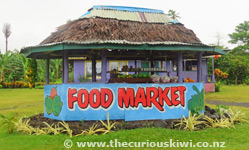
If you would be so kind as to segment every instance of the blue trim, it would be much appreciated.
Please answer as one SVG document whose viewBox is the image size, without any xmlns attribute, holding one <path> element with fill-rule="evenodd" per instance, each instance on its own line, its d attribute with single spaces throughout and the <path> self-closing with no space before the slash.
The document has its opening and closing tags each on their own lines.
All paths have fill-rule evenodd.
<svg viewBox="0 0 249 150">
<path fill-rule="evenodd" d="M 88 11 L 88 12 L 80 16 L 81 17 L 85 16 L 91 13 L 91 11 Z"/>
<path fill-rule="evenodd" d="M 178 21 L 174 20 L 173 19 L 173 23 L 178 24 L 176 23 L 180 23 Z"/>
<path fill-rule="evenodd" d="M 136 12 L 140 12 L 155 13 L 163 13 L 164 15 L 164 11 L 160 10 L 152 9 L 144 8 L 134 7 L 118 6 L 107 6 L 101 5 L 100 5 L 93 6 L 93 9 L 106 9 L 125 11 Z"/>
</svg>

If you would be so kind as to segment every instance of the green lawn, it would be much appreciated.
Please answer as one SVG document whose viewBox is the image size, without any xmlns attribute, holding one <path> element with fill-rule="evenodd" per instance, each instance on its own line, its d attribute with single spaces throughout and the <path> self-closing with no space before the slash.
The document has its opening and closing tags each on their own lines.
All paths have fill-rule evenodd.
<svg viewBox="0 0 249 150">
<path fill-rule="evenodd" d="M 212 100 L 217 100 L 229 102 L 249 102 L 249 86 L 240 86 L 242 85 L 234 86 L 236 85 L 229 86 L 224 85 L 221 89 L 221 92 L 210 93 L 206 93 L 205 95 L 205 99 Z"/>
<path fill-rule="evenodd" d="M 248 134 L 249 124 L 247 123 L 236 125 L 236 129 L 224 129 L 220 128 L 216 129 L 209 128 L 201 131 L 189 132 L 177 130 L 173 130 L 160 128 L 148 128 L 128 130 L 121 130 L 105 135 L 87 136 L 73 137 L 72 140 L 74 143 L 73 149 L 77 149 L 75 142 L 88 141 L 93 141 L 108 142 L 111 140 L 118 139 L 119 142 L 147 142 L 147 140 L 154 142 L 166 142 L 171 139 L 186 142 L 190 140 L 195 144 L 195 142 L 226 142 L 226 149 L 232 150 L 234 149 L 243 150 L 247 150 L 249 146 L 249 139 Z M 14 89 L 12 90 L 0 89 L 1 98 L 0 99 L 0 112 L 7 115 L 13 112 L 18 112 L 21 116 L 25 114 L 25 115 L 29 116 L 43 111 L 43 90 L 35 89 Z M 48 135 L 37 136 L 33 135 L 25 135 L 18 133 L 11 134 L 7 134 L 4 128 L 0 128 L 0 141 L 1 149 L 11 150 L 14 149 L 22 150 L 32 149 L 36 150 L 45 149 L 65 149 L 63 144 L 65 140 L 70 138 L 68 136 L 63 134 L 54 136 Z M 246 113 L 249 120 L 249 108 L 240 108 Z M 199 148 L 183 148 L 186 149 L 201 149 Z M 150 148 L 153 149 L 164 149 L 162 148 Z M 210 96 L 217 93 L 213 93 L 208 95 Z M 172 149 L 181 149 L 179 148 L 169 148 Z M 123 149 L 131 149 L 129 148 L 120 148 Z M 221 149 L 220 147 L 215 149 Z M 202 148 L 205 149 L 210 149 L 208 148 Z"/>
<path fill-rule="evenodd" d="M 0 101 L 0 113 L 3 114 L 8 114 L 14 112 L 18 112 L 20 116 L 21 115 L 25 115 L 29 116 L 34 114 L 37 113 L 43 112 L 43 98 L 44 96 L 43 89 L 0 89 L 0 96 L 1 94 Z"/>
</svg>

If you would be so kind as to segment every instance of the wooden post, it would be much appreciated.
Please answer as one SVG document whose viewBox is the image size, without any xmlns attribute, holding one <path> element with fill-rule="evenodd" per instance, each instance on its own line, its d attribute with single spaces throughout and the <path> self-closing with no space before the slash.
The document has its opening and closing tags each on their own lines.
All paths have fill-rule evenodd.
<svg viewBox="0 0 249 150">
<path fill-rule="evenodd" d="M 198 82 L 202 82 L 202 54 L 203 53 L 199 52 L 197 54 L 197 80 Z"/>
<path fill-rule="evenodd" d="M 96 82 L 96 57 L 94 54 L 92 57 L 92 82 Z"/>
<path fill-rule="evenodd" d="M 69 74 L 69 70 L 68 57 L 68 52 L 66 51 L 64 51 L 64 81 L 63 79 L 64 83 L 68 83 Z"/>
<path fill-rule="evenodd" d="M 154 62 L 152 58 L 151 57 L 150 64 L 150 68 L 154 68 Z M 151 74 L 152 75 L 155 73 L 152 71 Z"/>
<path fill-rule="evenodd" d="M 212 83 L 215 83 L 215 79 L 214 68 L 214 58 L 212 56 Z"/>
<path fill-rule="evenodd" d="M 137 60 L 135 58 L 135 68 L 137 68 Z M 135 73 L 136 74 L 137 74 L 136 70 Z"/>
<path fill-rule="evenodd" d="M 172 70 L 171 69 L 171 61 L 169 60 L 167 61 L 166 62 L 166 71 L 168 76 L 170 77 L 170 74 Z"/>
<path fill-rule="evenodd" d="M 46 84 L 49 84 L 49 69 L 50 59 L 48 57 L 46 64 Z"/>
<path fill-rule="evenodd" d="M 64 56 L 62 59 L 62 83 L 64 83 Z"/>
<path fill-rule="evenodd" d="M 183 68 L 182 63 L 182 52 L 177 52 L 177 69 L 178 83 L 182 83 L 183 82 L 182 79 L 183 79 L 182 76 L 182 72 Z"/>
<path fill-rule="evenodd" d="M 101 64 L 101 81 L 102 83 L 106 83 L 107 75 L 107 51 L 103 50 L 102 52 L 101 50 L 101 61 L 102 59 Z"/>
</svg>

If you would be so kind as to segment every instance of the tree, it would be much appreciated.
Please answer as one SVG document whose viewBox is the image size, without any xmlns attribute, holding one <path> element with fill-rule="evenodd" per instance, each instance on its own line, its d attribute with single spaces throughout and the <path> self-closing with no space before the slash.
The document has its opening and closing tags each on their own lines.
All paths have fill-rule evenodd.
<svg viewBox="0 0 249 150">
<path fill-rule="evenodd" d="M 229 42 L 233 44 L 238 44 L 239 46 L 249 44 L 249 21 L 243 21 L 245 22 L 241 23 L 237 26 L 236 26 L 235 30 L 236 31 L 231 34 L 229 34 L 229 36 L 231 39 Z"/>
<path fill-rule="evenodd" d="M 59 78 L 61 74 L 60 75 L 60 71 L 62 68 L 62 60 L 60 59 L 52 59 L 50 64 L 52 65 L 50 65 L 51 73 L 53 74 L 50 76 L 54 78 L 52 80 L 58 81 Z"/>
<path fill-rule="evenodd" d="M 1 78 L 1 82 L 5 81 L 4 80 L 4 76 L 7 64 L 9 63 L 10 56 L 11 56 L 9 52 L 8 52 L 4 54 L 0 54 L 0 66 Z"/>
<path fill-rule="evenodd" d="M 27 68 L 26 73 L 26 75 L 28 79 L 29 85 L 29 87 L 35 87 L 35 83 L 37 80 L 37 61 L 34 59 L 28 59 L 26 65 L 26 70 Z"/>
<path fill-rule="evenodd" d="M 25 63 L 24 65 L 21 59 L 22 54 L 19 54 L 19 51 L 15 50 L 11 52 L 9 51 L 10 54 L 8 63 L 6 64 L 5 71 L 5 82 L 11 82 L 22 81 L 24 79 L 25 75 L 25 70 L 24 72 L 25 67 Z"/>
<path fill-rule="evenodd" d="M 169 10 L 168 12 L 168 16 L 174 20 L 178 21 L 178 19 L 182 18 L 180 17 L 178 12 L 177 14 L 177 12 L 173 10 Z"/>
<path fill-rule="evenodd" d="M 4 34 L 6 41 L 6 54 L 8 50 L 8 39 L 11 33 L 11 27 L 9 23 L 5 23 L 3 26 L 2 31 Z"/>
</svg>

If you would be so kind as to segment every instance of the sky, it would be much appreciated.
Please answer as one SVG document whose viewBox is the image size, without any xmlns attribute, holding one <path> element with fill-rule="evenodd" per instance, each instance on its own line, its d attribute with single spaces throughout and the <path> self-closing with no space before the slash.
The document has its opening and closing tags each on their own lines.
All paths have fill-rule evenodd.
<svg viewBox="0 0 249 150">
<path fill-rule="evenodd" d="M 180 19 L 178 20 L 188 28 L 194 31 L 197 36 L 204 44 L 208 44 L 217 43 L 217 35 L 219 34 L 222 38 L 222 44 L 231 48 L 237 46 L 228 43 L 229 39 L 228 34 L 234 32 L 236 26 L 245 21 L 249 20 L 249 0 L 168 0 L 91 0 L 0 0 L 0 27 L 2 31 L 3 23 L 10 23 L 12 32 L 9 38 L 9 50 L 20 49 L 27 46 L 37 45 L 52 33 L 59 26 L 66 23 L 69 19 L 73 20 L 76 19 L 86 12 L 90 8 L 95 5 L 106 5 L 123 6 L 140 7 L 158 9 L 163 10 L 166 14 L 170 8 L 171 9 L 179 13 Z M 0 49 L 3 54 L 5 51 L 5 40 L 4 35 L 0 30 Z"/>
</svg>

